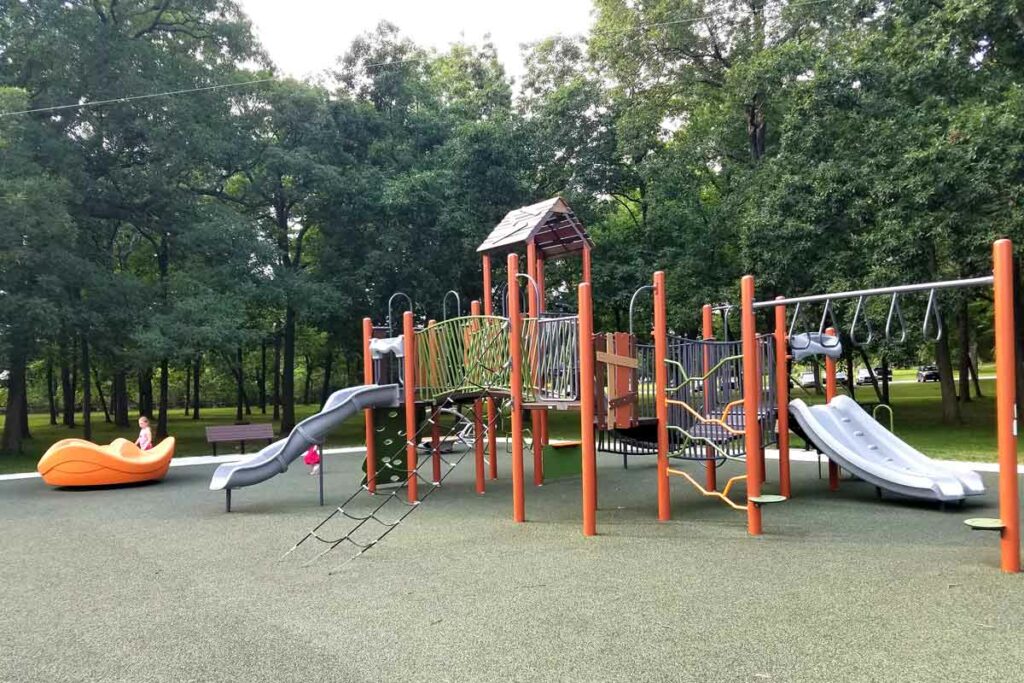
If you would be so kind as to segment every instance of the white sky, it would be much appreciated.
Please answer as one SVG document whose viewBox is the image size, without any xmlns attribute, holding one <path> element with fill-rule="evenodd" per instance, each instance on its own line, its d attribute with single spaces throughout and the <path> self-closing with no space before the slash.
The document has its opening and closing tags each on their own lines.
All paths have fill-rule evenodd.
<svg viewBox="0 0 1024 683">
<path fill-rule="evenodd" d="M 299 78 L 315 75 L 333 65 L 336 59 L 344 54 L 354 37 L 372 29 L 383 19 L 398 25 L 402 33 L 421 45 L 443 50 L 454 42 L 482 43 L 485 35 L 489 34 L 508 73 L 517 77 L 523 73 L 520 45 L 560 33 L 569 34 L 585 33 L 592 23 L 591 0 L 239 0 L 241 6 L 252 20 L 257 34 L 273 60 L 286 74 Z"/>
</svg>

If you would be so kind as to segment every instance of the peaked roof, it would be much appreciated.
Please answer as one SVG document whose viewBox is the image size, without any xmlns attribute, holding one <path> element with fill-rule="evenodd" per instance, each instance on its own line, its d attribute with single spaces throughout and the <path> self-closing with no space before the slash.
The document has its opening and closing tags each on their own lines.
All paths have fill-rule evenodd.
<svg viewBox="0 0 1024 683">
<path fill-rule="evenodd" d="M 531 239 L 535 241 L 538 251 L 546 256 L 555 257 L 582 250 L 592 243 L 583 225 L 562 198 L 555 197 L 535 204 L 510 211 L 477 249 L 478 253 L 490 253 L 514 250 L 515 246 L 528 243 Z"/>
</svg>

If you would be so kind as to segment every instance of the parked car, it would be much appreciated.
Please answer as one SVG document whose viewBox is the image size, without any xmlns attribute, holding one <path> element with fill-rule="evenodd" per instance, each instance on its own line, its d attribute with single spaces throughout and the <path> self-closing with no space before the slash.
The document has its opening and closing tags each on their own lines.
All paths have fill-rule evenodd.
<svg viewBox="0 0 1024 683">
<path fill-rule="evenodd" d="M 799 385 L 804 388 L 812 388 L 818 385 L 817 384 L 814 371 L 805 371 L 799 375 Z"/>
<path fill-rule="evenodd" d="M 924 382 L 933 381 L 938 382 L 940 378 L 939 372 L 936 366 L 932 365 L 928 365 L 924 366 L 919 366 L 916 376 L 917 382 Z"/>
<path fill-rule="evenodd" d="M 871 371 L 867 368 L 859 368 L 856 379 L 856 384 L 861 385 L 866 385 L 871 384 Z M 889 375 L 887 380 L 892 381 L 893 377 L 892 368 L 883 374 L 883 370 L 881 367 L 877 367 L 872 370 L 877 381 L 882 382 L 885 374 Z"/>
<path fill-rule="evenodd" d="M 845 371 L 837 370 L 836 375 L 836 381 L 841 384 L 848 382 L 848 376 Z"/>
</svg>

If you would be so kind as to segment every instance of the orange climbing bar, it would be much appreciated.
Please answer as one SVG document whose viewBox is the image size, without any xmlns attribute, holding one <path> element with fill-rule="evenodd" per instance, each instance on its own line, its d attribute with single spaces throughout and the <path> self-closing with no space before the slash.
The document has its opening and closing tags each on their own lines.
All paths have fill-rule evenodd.
<svg viewBox="0 0 1024 683">
<path fill-rule="evenodd" d="M 431 421 L 432 482 L 437 485 L 441 479 L 441 467 L 440 444 L 441 437 L 440 412 L 435 406 L 432 410 Z M 430 386 L 440 386 L 440 373 L 438 364 L 440 356 L 439 343 L 437 337 L 436 320 L 429 320 L 428 325 L 428 340 L 431 357 L 428 368 Z"/>
<path fill-rule="evenodd" d="M 717 469 L 714 457 L 714 450 L 711 446 L 707 446 L 705 454 L 707 458 L 705 465 L 706 471 L 706 483 L 704 488 L 709 491 L 715 491 L 717 487 Z M 705 304 L 702 308 L 702 338 L 706 341 L 714 340 L 713 321 L 713 312 L 711 304 Z M 710 368 L 710 348 L 705 345 L 702 356 L 702 373 L 705 378 L 705 384 Z M 704 399 L 704 415 L 710 414 L 710 393 L 705 386 L 703 391 Z"/>
<path fill-rule="evenodd" d="M 775 317 L 775 330 L 774 335 L 775 345 L 777 413 L 779 462 L 780 494 L 787 498 L 791 497 L 791 483 L 788 404 L 789 400 L 789 379 L 787 345 L 786 308 L 783 304 L 774 307 Z"/>
<path fill-rule="evenodd" d="M 493 397 L 488 397 L 486 401 L 487 407 L 487 429 L 489 464 L 489 476 L 493 480 L 498 478 L 497 443 L 497 414 L 496 405 Z M 482 257 L 483 281 L 483 314 L 489 316 L 493 314 L 491 258 L 485 253 Z"/>
<path fill-rule="evenodd" d="M 371 492 L 376 492 L 376 467 L 375 434 L 373 411 L 370 407 L 364 410 L 366 456 L 366 471 L 367 489 Z M 363 364 L 364 384 L 375 384 L 372 355 L 370 349 L 370 345 L 373 334 L 372 320 L 367 317 L 362 321 L 363 343 Z"/>
<path fill-rule="evenodd" d="M 1016 381 L 1013 247 L 1010 240 L 1002 239 L 993 244 L 993 260 L 995 315 L 995 339 L 997 430 L 999 473 L 999 516 L 1004 526 L 1001 532 L 1000 544 L 1001 570 L 1008 573 L 1020 572 L 1020 514 L 1017 463 L 1016 428 Z"/>
<path fill-rule="evenodd" d="M 513 507 L 513 517 L 515 522 L 525 522 L 523 444 L 523 417 L 522 330 L 518 278 L 518 255 L 513 253 L 508 255 L 507 265 L 508 269 L 509 350 L 511 358 L 510 392 L 512 401 L 511 416 Z"/>
<path fill-rule="evenodd" d="M 836 362 L 833 358 L 826 356 L 825 362 L 826 376 L 826 403 L 831 402 L 835 397 L 837 392 L 836 369 Z M 829 488 L 832 492 L 838 490 L 839 486 L 839 468 L 837 464 L 830 459 L 828 463 Z M 834 336 L 835 332 L 834 328 L 830 327 L 825 330 L 825 334 L 829 336 Z"/>
<path fill-rule="evenodd" d="M 667 322 L 665 276 L 663 271 L 654 272 L 653 280 L 655 368 L 655 399 L 658 434 L 657 477 L 658 521 L 667 521 L 671 519 L 671 512 L 668 455 L 669 442 L 668 435 L 667 372 Z"/>
<path fill-rule="evenodd" d="M 418 502 L 418 476 L 416 433 L 417 435 L 416 412 L 416 345 L 413 311 L 406 311 L 403 315 L 404 375 L 405 425 L 407 471 L 408 483 L 408 502 Z"/>
<path fill-rule="evenodd" d="M 537 376 L 539 355 L 540 351 L 536 341 L 539 330 L 539 292 L 533 285 L 537 283 L 537 250 L 535 241 L 531 239 L 527 244 L 527 273 L 530 279 L 527 298 L 528 304 L 528 317 L 534 321 L 531 330 L 532 337 L 530 370 L 532 377 L 532 385 L 537 386 Z M 533 479 L 536 486 L 543 486 L 543 448 L 541 418 L 544 409 L 534 407 L 530 409 L 531 429 L 533 452 Z"/>
<path fill-rule="evenodd" d="M 581 429 L 583 532 L 584 536 L 596 536 L 597 483 L 596 460 L 596 449 L 594 427 L 595 405 L 595 359 L 591 285 L 585 282 L 578 285 L 579 309 L 580 402 L 580 431 Z"/>
<path fill-rule="evenodd" d="M 759 456 L 761 445 L 759 414 L 760 380 L 759 374 L 758 349 L 756 334 L 756 320 L 753 307 L 755 290 L 754 276 L 748 275 L 741 279 L 741 323 L 743 362 L 743 390 L 745 413 L 745 436 L 748 533 L 755 536 L 762 534 L 761 508 L 750 500 L 760 496 L 763 478 L 762 461 Z"/>
<path fill-rule="evenodd" d="M 474 416 L 474 449 L 475 471 L 475 489 L 478 494 L 483 494 L 485 490 L 485 473 L 483 427 L 482 418 L 482 399 L 476 399 L 473 404 Z M 471 302 L 471 315 L 474 319 L 471 328 L 471 335 L 478 334 L 480 324 L 478 318 L 481 314 L 481 303 L 478 299 Z"/>
</svg>

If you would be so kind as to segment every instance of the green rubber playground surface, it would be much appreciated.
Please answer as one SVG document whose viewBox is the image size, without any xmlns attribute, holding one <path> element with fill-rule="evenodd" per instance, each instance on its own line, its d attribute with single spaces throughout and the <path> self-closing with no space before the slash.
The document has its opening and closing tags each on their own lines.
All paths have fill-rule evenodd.
<svg viewBox="0 0 1024 683">
<path fill-rule="evenodd" d="M 501 477 L 482 498 L 473 494 L 472 463 L 465 460 L 439 490 L 377 547 L 347 565 L 348 547 L 303 568 L 312 553 L 304 546 L 281 562 L 278 558 L 326 514 L 316 503 L 316 482 L 301 465 L 262 485 L 235 492 L 233 514 L 223 514 L 223 496 L 206 490 L 212 466 L 174 468 L 160 484 L 119 489 L 68 491 L 48 489 L 38 479 L 0 482 L 3 580 L 0 584 L 0 681 L 286 681 L 854 681 L 1015 680 L 1024 668 L 1024 576 L 1005 576 L 998 571 L 997 535 L 971 532 L 964 519 L 998 516 L 993 495 L 944 512 L 925 504 L 875 499 L 874 487 L 844 479 L 838 493 L 829 493 L 814 464 L 795 464 L 793 500 L 763 508 L 765 536 L 748 538 L 743 516 L 673 480 L 674 521 L 655 522 L 654 460 L 639 457 L 623 472 L 618 456 L 602 455 L 599 464 L 599 538 L 581 537 L 579 480 L 563 479 L 527 489 L 527 524 L 512 523 L 508 456 L 501 456 Z M 359 456 L 327 456 L 327 498 L 335 503 L 359 481 Z M 683 465 L 698 475 L 701 465 Z"/>
</svg>

